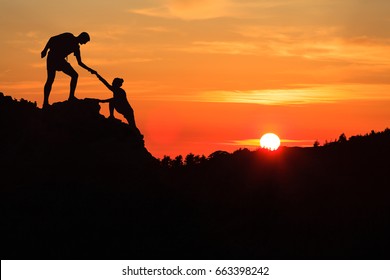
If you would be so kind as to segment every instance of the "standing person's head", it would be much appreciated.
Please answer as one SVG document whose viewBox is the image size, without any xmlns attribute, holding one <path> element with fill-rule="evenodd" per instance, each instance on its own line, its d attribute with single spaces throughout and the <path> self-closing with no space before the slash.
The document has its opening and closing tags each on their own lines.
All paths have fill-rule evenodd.
<svg viewBox="0 0 390 280">
<path fill-rule="evenodd" d="M 124 81 L 122 78 L 115 78 L 112 83 L 112 86 L 118 88 L 120 88 L 122 85 Z"/>
<path fill-rule="evenodd" d="M 88 33 L 87 32 L 83 32 L 77 37 L 78 39 L 80 44 L 85 44 L 90 41 L 90 37 Z"/>
</svg>

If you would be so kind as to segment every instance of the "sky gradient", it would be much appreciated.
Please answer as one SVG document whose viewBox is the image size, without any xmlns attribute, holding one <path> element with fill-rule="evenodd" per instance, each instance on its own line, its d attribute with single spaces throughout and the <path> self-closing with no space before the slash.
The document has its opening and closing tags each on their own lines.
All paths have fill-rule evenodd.
<svg viewBox="0 0 390 280">
<path fill-rule="evenodd" d="M 255 149 L 262 134 L 272 132 L 280 136 L 284 146 L 311 146 L 316 139 L 321 143 L 333 140 L 343 133 L 349 136 L 390 127 L 390 2 L 386 0 L 346 0 L 342 1 L 326 0 L 213 0 L 196 0 L 78 1 L 70 0 L 65 2 L 40 0 L 32 1 L 0 0 L 0 33 L 2 40 L 0 66 L 0 91 L 17 99 L 23 98 L 37 102 L 41 107 L 43 99 L 43 86 L 46 79 L 45 59 L 40 59 L 40 53 L 51 36 L 66 32 L 78 33 L 85 31 L 91 35 L 91 41 L 81 47 L 81 55 L 84 63 L 97 71 L 109 81 L 118 76 L 125 80 L 123 87 L 135 112 L 136 123 L 145 137 L 145 145 L 154 156 L 186 154 L 191 153 L 207 155 L 216 150 L 233 151 L 241 147 Z M 78 66 L 72 54 L 68 59 L 79 75 L 76 97 L 110 98 L 111 94 L 95 76 Z M 51 103 L 68 99 L 70 78 L 58 72 L 50 98 Z M 107 114 L 106 104 L 102 104 L 102 113 Z"/>
</svg>

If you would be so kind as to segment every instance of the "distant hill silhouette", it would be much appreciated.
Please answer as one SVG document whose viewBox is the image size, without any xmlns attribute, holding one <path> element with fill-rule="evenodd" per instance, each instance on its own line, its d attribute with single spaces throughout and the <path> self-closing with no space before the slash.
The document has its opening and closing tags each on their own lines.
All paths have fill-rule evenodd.
<svg viewBox="0 0 390 280">
<path fill-rule="evenodd" d="M 156 159 L 145 148 L 143 142 L 133 137 L 123 122 L 110 120 L 99 114 L 99 106 L 95 100 L 56 103 L 43 112 L 33 103 L 23 100 L 18 101 L 0 94 L 0 147 L 1 203 L 3 243 L 0 254 L 3 259 L 113 259 L 366 259 L 388 259 L 390 250 L 390 192 L 389 181 L 390 129 L 348 138 L 342 134 L 337 141 L 310 148 L 281 148 L 274 152 L 261 149 L 254 151 L 241 149 L 231 153 L 217 151 L 207 157 L 190 154 L 184 157 Z"/>
</svg>

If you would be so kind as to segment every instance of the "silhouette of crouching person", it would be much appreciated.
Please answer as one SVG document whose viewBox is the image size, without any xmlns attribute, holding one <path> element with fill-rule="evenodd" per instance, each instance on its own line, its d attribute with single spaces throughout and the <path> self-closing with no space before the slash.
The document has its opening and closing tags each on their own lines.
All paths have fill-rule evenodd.
<svg viewBox="0 0 390 280">
<path fill-rule="evenodd" d="M 135 121 L 134 112 L 132 108 L 127 99 L 126 92 L 121 88 L 123 84 L 124 80 L 120 78 L 115 78 L 111 85 L 101 76 L 97 72 L 96 75 L 99 79 L 107 88 L 113 92 L 113 97 L 105 100 L 100 100 L 100 102 L 105 103 L 109 102 L 109 108 L 110 114 L 109 118 L 115 119 L 114 114 L 114 109 L 125 117 L 133 133 L 141 139 L 143 139 L 143 135 L 140 132 L 136 125 Z"/>
</svg>

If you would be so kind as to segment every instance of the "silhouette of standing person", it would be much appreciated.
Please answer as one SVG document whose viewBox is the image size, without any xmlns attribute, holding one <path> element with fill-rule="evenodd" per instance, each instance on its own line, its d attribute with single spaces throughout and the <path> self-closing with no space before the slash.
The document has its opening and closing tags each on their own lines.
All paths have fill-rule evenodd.
<svg viewBox="0 0 390 280">
<path fill-rule="evenodd" d="M 127 99 L 126 92 L 121 88 L 123 84 L 124 80 L 120 78 L 115 78 L 111 85 L 101 76 L 97 72 L 96 75 L 99 79 L 107 88 L 113 92 L 113 98 L 99 101 L 105 103 L 109 102 L 109 108 L 110 114 L 109 118 L 115 119 L 114 114 L 114 109 L 125 117 L 133 133 L 137 136 L 143 139 L 143 137 L 136 125 L 135 121 L 134 112 L 132 108 Z"/>
<path fill-rule="evenodd" d="M 69 101 L 78 99 L 74 95 L 77 84 L 78 74 L 67 61 L 67 56 L 72 53 L 74 54 L 79 65 L 93 74 L 97 72 L 90 68 L 83 63 L 81 59 L 80 48 L 80 44 L 86 44 L 90 39 L 88 33 L 83 32 L 77 37 L 70 33 L 64 33 L 51 37 L 44 48 L 41 53 L 41 58 L 45 57 L 48 50 L 50 50 L 47 57 L 47 80 L 44 87 L 44 100 L 43 107 L 49 106 L 49 97 L 56 73 L 56 71 L 61 71 L 70 76 L 71 77 L 70 88 Z"/>
</svg>

